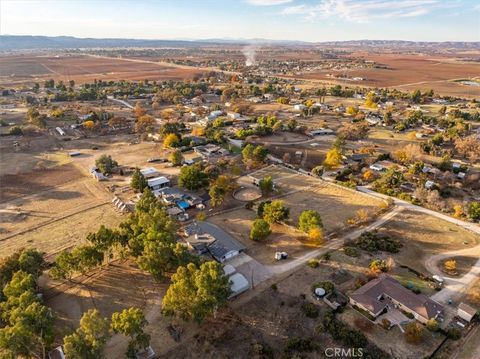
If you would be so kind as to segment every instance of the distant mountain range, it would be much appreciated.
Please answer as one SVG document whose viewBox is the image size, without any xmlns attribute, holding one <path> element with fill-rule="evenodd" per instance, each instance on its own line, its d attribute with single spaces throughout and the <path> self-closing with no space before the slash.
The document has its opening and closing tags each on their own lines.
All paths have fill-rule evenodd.
<svg viewBox="0 0 480 359">
<path fill-rule="evenodd" d="M 0 51 L 19 50 L 23 49 L 27 50 L 89 48 L 110 48 L 143 47 L 155 48 L 166 47 L 196 47 L 227 44 L 234 45 L 245 45 L 250 44 L 254 45 L 291 46 L 312 46 L 319 45 L 341 47 L 397 47 L 401 48 L 412 47 L 447 48 L 472 49 L 476 49 L 480 48 L 480 42 L 418 42 L 408 41 L 374 40 L 338 41 L 324 42 L 312 42 L 285 40 L 251 39 L 214 39 L 192 40 L 157 40 L 98 38 L 80 38 L 68 36 L 59 36 L 55 37 L 45 36 L 15 35 L 0 35 Z"/>
</svg>

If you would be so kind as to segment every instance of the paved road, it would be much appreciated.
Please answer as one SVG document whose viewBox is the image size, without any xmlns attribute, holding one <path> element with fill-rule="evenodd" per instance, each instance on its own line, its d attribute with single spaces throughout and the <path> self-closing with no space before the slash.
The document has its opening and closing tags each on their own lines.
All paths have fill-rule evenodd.
<svg viewBox="0 0 480 359">
<path fill-rule="evenodd" d="M 112 96 L 107 96 L 107 99 L 118 103 L 123 105 L 130 109 L 133 109 L 134 107 L 132 105 L 125 101 L 118 99 L 117 99 Z"/>
</svg>

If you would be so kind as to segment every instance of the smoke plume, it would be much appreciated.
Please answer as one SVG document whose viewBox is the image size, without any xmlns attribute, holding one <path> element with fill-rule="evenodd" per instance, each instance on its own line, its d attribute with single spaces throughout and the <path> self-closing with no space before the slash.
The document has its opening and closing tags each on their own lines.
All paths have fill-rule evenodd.
<svg viewBox="0 0 480 359">
<path fill-rule="evenodd" d="M 252 45 L 247 45 L 249 46 L 245 46 L 242 50 L 242 52 L 245 57 L 245 64 L 248 68 L 248 66 L 252 66 L 255 64 L 256 52 L 257 49 L 256 46 Z"/>
</svg>

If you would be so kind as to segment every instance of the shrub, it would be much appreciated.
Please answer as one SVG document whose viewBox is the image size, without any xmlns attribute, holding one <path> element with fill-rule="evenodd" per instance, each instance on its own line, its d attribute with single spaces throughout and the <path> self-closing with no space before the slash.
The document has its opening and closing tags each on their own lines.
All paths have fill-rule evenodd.
<svg viewBox="0 0 480 359">
<path fill-rule="evenodd" d="M 317 318 L 319 314 L 319 312 L 318 308 L 315 304 L 307 302 L 302 304 L 301 308 L 306 317 L 311 318 Z"/>
<path fill-rule="evenodd" d="M 461 333 L 460 329 L 451 327 L 453 328 L 451 328 L 448 329 L 447 334 L 448 338 L 452 339 L 453 340 L 457 340 L 461 338 Z"/>
<path fill-rule="evenodd" d="M 295 338 L 290 338 L 288 339 L 284 348 L 284 352 L 288 354 L 294 352 L 310 352 L 314 351 L 317 347 L 312 341 L 310 338 L 304 339 L 305 338 L 293 337 Z"/>
<path fill-rule="evenodd" d="M 387 264 L 385 260 L 377 259 L 375 259 L 371 261 L 369 266 L 372 271 L 377 273 L 382 272 L 386 272 L 388 269 Z"/>
<path fill-rule="evenodd" d="M 438 331 L 439 327 L 439 326 L 438 322 L 434 319 L 433 318 L 429 320 L 428 321 L 426 324 L 427 329 L 431 331 L 431 332 L 435 332 Z"/>
<path fill-rule="evenodd" d="M 412 322 L 408 324 L 407 324 L 405 328 L 405 338 L 408 343 L 413 344 L 418 344 L 422 342 L 423 340 L 423 331 L 420 325 L 419 326 L 416 322 Z"/>
<path fill-rule="evenodd" d="M 388 319 L 384 318 L 383 320 L 382 318 L 382 327 L 387 330 L 390 329 L 391 325 L 391 323 Z"/>
<path fill-rule="evenodd" d="M 276 283 L 274 283 L 271 285 L 271 289 L 275 291 L 279 290 L 278 289 L 278 287 Z"/>
<path fill-rule="evenodd" d="M 308 266 L 312 268 L 317 268 L 319 266 L 320 262 L 318 259 L 310 259 L 307 263 Z"/>
<path fill-rule="evenodd" d="M 351 247 L 344 247 L 344 253 L 349 256 L 352 257 L 358 257 L 359 255 L 358 251 L 355 248 Z"/>
<path fill-rule="evenodd" d="M 332 253 L 328 252 L 323 255 L 323 259 L 327 261 L 331 259 L 331 254 Z"/>
<path fill-rule="evenodd" d="M 273 350 L 265 343 L 259 343 L 257 342 L 252 344 L 251 351 L 254 357 L 262 358 L 273 358 Z"/>
<path fill-rule="evenodd" d="M 366 231 L 368 232 L 363 232 L 357 240 L 351 242 L 351 244 L 363 250 L 370 252 L 383 251 L 391 253 L 398 253 L 400 248 L 402 247 L 402 243 L 398 240 L 385 235 L 382 235 L 375 231 L 370 232 Z"/>
<path fill-rule="evenodd" d="M 23 133 L 22 129 L 18 126 L 13 126 L 15 127 L 10 128 L 9 133 L 9 135 L 18 136 L 24 135 L 23 134 Z"/>
</svg>

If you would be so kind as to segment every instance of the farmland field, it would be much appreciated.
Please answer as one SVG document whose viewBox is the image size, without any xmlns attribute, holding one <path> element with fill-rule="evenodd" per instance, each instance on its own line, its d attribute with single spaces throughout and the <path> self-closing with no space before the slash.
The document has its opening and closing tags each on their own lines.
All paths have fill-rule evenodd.
<svg viewBox="0 0 480 359">
<path fill-rule="evenodd" d="M 79 84 L 93 81 L 94 79 L 106 81 L 111 80 L 178 80 L 190 78 L 203 71 L 192 68 L 180 68 L 158 63 L 136 60 L 131 61 L 122 59 L 94 57 L 77 55 L 71 56 L 14 55 L 8 56 L 0 56 L 0 85 L 9 85 L 30 84 L 36 82 L 41 82 L 50 78 L 66 82 L 73 80 Z"/>
<path fill-rule="evenodd" d="M 443 57 L 432 57 L 425 55 L 414 55 L 380 54 L 371 55 L 367 53 L 353 53 L 352 57 L 369 60 L 385 66 L 387 68 L 369 68 L 347 71 L 349 77 L 361 77 L 366 80 L 359 82 L 345 83 L 352 86 L 363 85 L 377 87 L 389 87 L 409 91 L 416 89 L 426 90 L 431 89 L 443 95 L 462 96 L 474 98 L 480 96 L 480 87 L 469 86 L 453 81 L 467 77 L 474 78 L 480 76 L 480 64 L 476 63 L 457 61 L 453 58 Z M 295 77 L 300 78 L 318 80 L 332 81 L 333 79 L 327 76 L 330 71 L 306 73 Z M 339 79 L 338 82 L 346 82 Z"/>
</svg>

